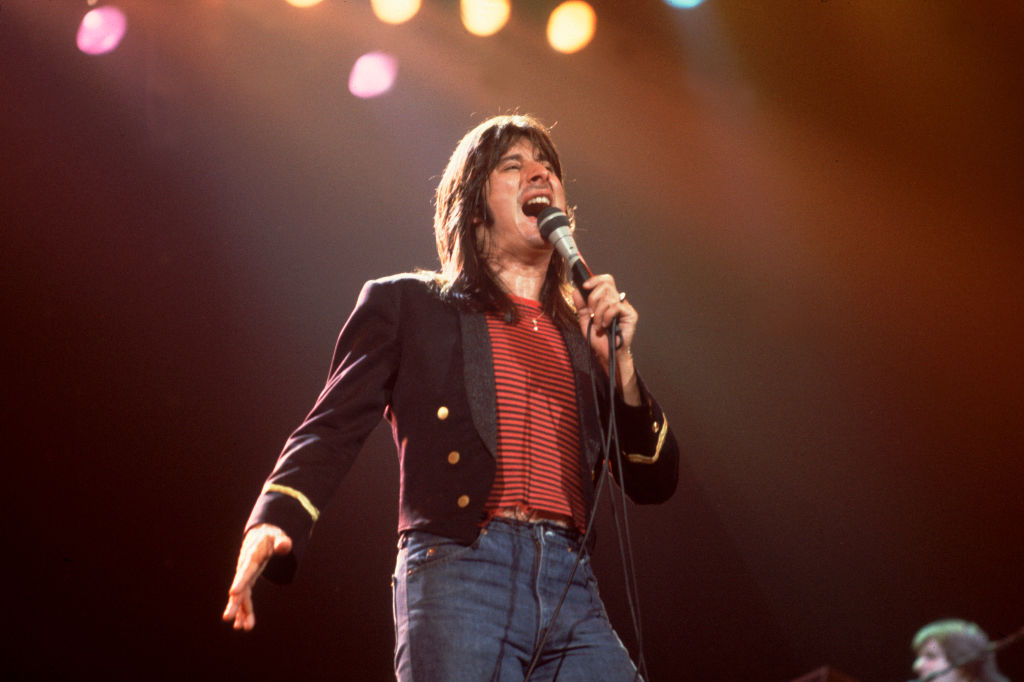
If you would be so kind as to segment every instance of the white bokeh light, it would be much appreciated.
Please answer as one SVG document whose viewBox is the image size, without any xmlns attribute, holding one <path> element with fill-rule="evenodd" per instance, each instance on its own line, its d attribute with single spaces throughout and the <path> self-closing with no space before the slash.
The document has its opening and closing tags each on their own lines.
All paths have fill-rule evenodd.
<svg viewBox="0 0 1024 682">
<path fill-rule="evenodd" d="M 460 11 L 463 24 L 470 33 L 483 37 L 495 34 L 507 24 L 511 10 L 509 0 L 460 0 Z"/>
<path fill-rule="evenodd" d="M 401 24 L 411 19 L 419 11 L 421 4 L 421 0 L 371 0 L 371 5 L 374 13 L 378 19 L 386 23 L 395 24 Z"/>
</svg>

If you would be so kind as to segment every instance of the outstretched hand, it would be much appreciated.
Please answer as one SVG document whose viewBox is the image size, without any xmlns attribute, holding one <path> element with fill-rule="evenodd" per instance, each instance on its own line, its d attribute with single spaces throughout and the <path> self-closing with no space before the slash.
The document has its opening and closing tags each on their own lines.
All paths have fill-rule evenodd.
<svg viewBox="0 0 1024 682">
<path fill-rule="evenodd" d="M 269 524 L 260 524 L 250 529 L 245 535 L 240 551 L 234 579 L 229 589 L 229 598 L 221 619 L 232 624 L 235 630 L 251 630 L 255 624 L 252 596 L 252 590 L 257 580 L 272 557 L 289 554 L 292 548 L 292 542 L 289 536 L 279 527 Z"/>
</svg>

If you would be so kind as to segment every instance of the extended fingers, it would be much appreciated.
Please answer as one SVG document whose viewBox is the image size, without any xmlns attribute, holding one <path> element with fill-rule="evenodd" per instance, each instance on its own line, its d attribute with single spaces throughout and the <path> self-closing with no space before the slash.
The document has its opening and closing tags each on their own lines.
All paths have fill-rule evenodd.
<svg viewBox="0 0 1024 682">
<path fill-rule="evenodd" d="M 286 554 L 291 551 L 292 543 L 288 536 L 276 529 L 258 528 L 247 534 L 240 551 L 235 575 L 229 590 L 229 599 L 222 616 L 223 621 L 232 623 L 235 630 L 251 630 L 255 624 L 255 620 L 252 595 L 254 584 L 272 556 Z"/>
<path fill-rule="evenodd" d="M 226 622 L 232 623 L 235 630 L 251 630 L 255 623 L 252 595 L 253 585 L 262 567 L 258 564 L 253 568 L 253 562 L 247 561 L 244 566 L 240 564 L 229 592 L 228 602 L 221 618 Z"/>
<path fill-rule="evenodd" d="M 247 590 L 237 596 L 232 595 L 222 617 L 225 622 L 231 622 L 235 630 L 252 630 L 255 624 L 255 619 L 253 605 L 251 595 L 251 590 Z"/>
</svg>

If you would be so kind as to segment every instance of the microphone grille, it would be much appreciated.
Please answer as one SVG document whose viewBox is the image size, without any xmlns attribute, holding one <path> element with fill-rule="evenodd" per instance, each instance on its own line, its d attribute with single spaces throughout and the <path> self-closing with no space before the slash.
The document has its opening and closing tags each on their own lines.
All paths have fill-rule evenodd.
<svg viewBox="0 0 1024 682">
<path fill-rule="evenodd" d="M 537 216 L 538 227 L 541 235 L 546 239 L 549 239 L 552 232 L 562 227 L 570 227 L 570 223 L 566 214 L 560 209 L 554 206 L 549 206 L 540 211 Z"/>
</svg>

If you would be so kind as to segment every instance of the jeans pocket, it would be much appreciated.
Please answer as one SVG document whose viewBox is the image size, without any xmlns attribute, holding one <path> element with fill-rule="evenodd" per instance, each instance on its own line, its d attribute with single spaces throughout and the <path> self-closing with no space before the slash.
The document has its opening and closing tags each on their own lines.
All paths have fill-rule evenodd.
<svg viewBox="0 0 1024 682">
<path fill-rule="evenodd" d="M 405 543 L 405 572 L 408 574 L 453 561 L 471 552 L 476 544 L 464 545 L 453 539 L 423 531 L 413 530 L 407 532 Z"/>
</svg>

